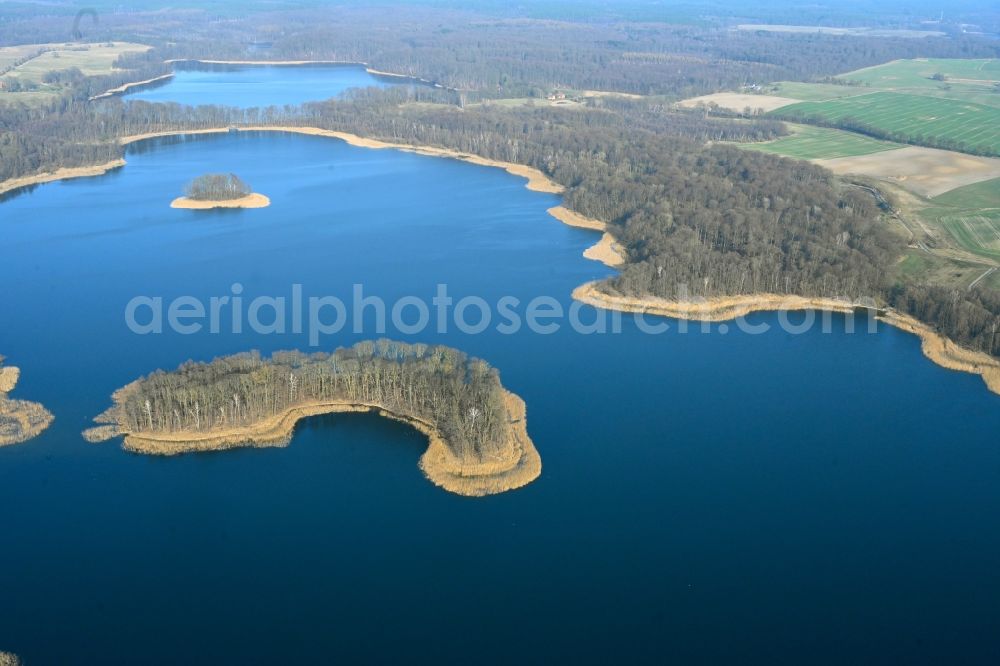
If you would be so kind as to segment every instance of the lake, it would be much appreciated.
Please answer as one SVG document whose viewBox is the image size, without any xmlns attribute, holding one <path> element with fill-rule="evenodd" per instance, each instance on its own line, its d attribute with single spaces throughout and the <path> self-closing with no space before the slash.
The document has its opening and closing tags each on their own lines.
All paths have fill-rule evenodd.
<svg viewBox="0 0 1000 666">
<path fill-rule="evenodd" d="M 94 446 L 79 437 L 118 387 L 155 369 L 244 350 L 309 349 L 308 332 L 234 334 L 226 321 L 219 332 L 136 334 L 125 324 L 124 307 L 135 296 L 212 298 L 242 287 L 242 296 L 332 295 L 350 302 L 355 284 L 390 303 L 411 295 L 430 301 L 441 283 L 454 298 L 551 297 L 568 310 L 572 288 L 611 271 L 580 256 L 599 234 L 564 226 L 545 214 L 560 198 L 526 190 L 520 177 L 458 161 L 351 147 L 338 140 L 289 134 L 241 132 L 147 141 L 130 147 L 126 167 L 103 176 L 46 184 L 1 202 L 3 311 L 0 350 L 23 374 L 14 397 L 41 401 L 57 418 L 37 440 L 0 449 L 0 649 L 16 651 L 27 664 L 277 662 L 628 662 L 988 663 L 1000 657 L 1000 529 L 1000 400 L 975 376 L 947 371 L 923 358 L 917 338 L 891 328 L 847 334 L 843 316 L 798 335 L 782 330 L 774 313 L 748 319 L 772 328 L 759 336 L 718 324 L 650 335 L 625 316 L 619 333 L 585 335 L 565 326 L 550 334 L 427 330 L 407 335 L 388 326 L 387 337 L 448 344 L 488 360 L 528 406 L 528 430 L 543 459 L 542 477 L 522 490 L 476 500 L 449 494 L 427 482 L 416 466 L 426 440 L 407 426 L 370 415 L 333 415 L 303 420 L 289 446 L 158 458 L 125 453 L 117 440 Z M 266 209 L 205 212 L 169 209 L 169 203 L 198 173 L 235 171 L 273 203 Z M 350 327 L 320 340 L 322 350 L 377 336 L 368 315 L 359 334 Z M 578 315 L 589 322 L 602 314 L 585 306 Z"/>
<path fill-rule="evenodd" d="M 291 105 L 337 97 L 352 88 L 383 87 L 408 81 L 400 78 L 372 75 L 361 65 L 256 66 L 240 65 L 179 64 L 175 66 L 174 76 L 164 82 L 137 88 L 125 95 L 125 99 L 153 102 L 174 102 L 187 105 L 226 105 L 246 108 Z"/>
</svg>

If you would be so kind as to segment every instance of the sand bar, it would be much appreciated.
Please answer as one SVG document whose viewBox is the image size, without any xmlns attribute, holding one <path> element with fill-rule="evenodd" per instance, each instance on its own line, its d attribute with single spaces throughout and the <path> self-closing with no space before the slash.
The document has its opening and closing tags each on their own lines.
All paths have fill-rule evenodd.
<svg viewBox="0 0 1000 666">
<path fill-rule="evenodd" d="M 270 205 L 270 199 L 264 195 L 257 193 L 252 193 L 246 196 L 234 199 L 222 200 L 198 200 L 185 197 L 178 197 L 171 202 L 170 207 L 178 209 L 207 210 L 221 208 L 263 208 Z"/>
</svg>

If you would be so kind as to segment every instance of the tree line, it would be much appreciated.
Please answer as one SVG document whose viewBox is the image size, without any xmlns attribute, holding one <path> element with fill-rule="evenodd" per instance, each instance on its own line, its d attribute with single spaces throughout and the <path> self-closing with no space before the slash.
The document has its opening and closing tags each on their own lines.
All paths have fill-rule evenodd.
<svg viewBox="0 0 1000 666">
<path fill-rule="evenodd" d="M 128 54 L 117 63 L 121 71 L 102 79 L 103 91 L 126 82 L 119 77 L 131 68 L 142 72 L 133 81 L 166 72 L 163 59 L 326 60 L 370 63 L 374 68 L 422 78 L 481 97 L 542 97 L 553 88 L 605 90 L 679 98 L 781 80 L 812 80 L 900 58 L 925 57 L 997 57 L 1000 48 L 995 41 L 963 34 L 916 39 L 800 33 L 735 31 L 716 24 L 683 25 L 615 20 L 576 21 L 510 20 L 490 11 L 399 4 L 387 13 L 383 7 L 342 6 L 260 11 L 242 8 L 234 16 L 215 9 L 104 14 L 88 36 L 88 41 L 125 40 L 150 44 L 156 48 L 145 54 Z M 64 42 L 64 23 L 37 15 L 0 23 L 0 43 Z"/>
<path fill-rule="evenodd" d="M 627 254 L 627 264 L 606 287 L 627 295 L 712 296 L 761 292 L 839 297 L 874 297 L 920 317 L 960 343 L 995 354 L 1000 353 L 995 336 L 988 334 L 1000 308 L 984 283 L 971 292 L 943 292 L 935 286 L 901 282 L 893 267 L 904 245 L 879 219 L 880 211 L 869 195 L 844 187 L 827 171 L 799 162 L 718 143 L 770 139 L 785 133 L 782 123 L 768 118 L 725 118 L 676 109 L 660 99 L 590 98 L 574 109 L 533 106 L 510 107 L 483 100 L 477 103 L 466 93 L 418 86 L 358 90 L 338 99 L 293 106 L 241 109 L 216 106 L 192 107 L 115 99 L 87 102 L 75 95 L 63 97 L 46 108 L 0 107 L 0 179 L 66 166 L 104 162 L 121 155 L 118 137 L 149 132 L 226 126 L 299 125 L 351 132 L 389 141 L 437 146 L 536 167 L 566 187 L 565 203 L 578 212 L 608 222 Z"/>
<path fill-rule="evenodd" d="M 256 351 L 218 358 L 207 363 L 189 361 L 172 372 L 157 371 L 115 392 L 115 405 L 98 420 L 118 425 L 125 432 L 150 435 L 185 432 L 202 433 L 252 426 L 297 406 L 336 401 L 378 406 L 393 414 L 432 423 L 450 449 L 460 460 L 477 463 L 499 454 L 507 441 L 507 416 L 499 373 L 485 362 L 448 347 L 380 340 L 363 342 L 328 353 L 276 352 L 266 359 Z"/>
</svg>

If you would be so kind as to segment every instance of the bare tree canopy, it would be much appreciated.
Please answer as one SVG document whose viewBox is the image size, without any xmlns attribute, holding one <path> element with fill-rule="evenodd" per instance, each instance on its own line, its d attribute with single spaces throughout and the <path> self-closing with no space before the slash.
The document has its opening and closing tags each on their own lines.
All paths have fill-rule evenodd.
<svg viewBox="0 0 1000 666">
<path fill-rule="evenodd" d="M 236 175 L 232 173 L 228 174 L 208 174 L 200 176 L 187 185 L 185 193 L 188 198 L 201 201 L 223 201 L 243 198 L 252 193 L 251 188 Z"/>
</svg>

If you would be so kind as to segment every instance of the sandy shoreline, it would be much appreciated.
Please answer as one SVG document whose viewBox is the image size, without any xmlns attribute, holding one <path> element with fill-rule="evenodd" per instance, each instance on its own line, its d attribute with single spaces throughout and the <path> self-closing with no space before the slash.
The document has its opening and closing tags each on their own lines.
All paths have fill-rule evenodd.
<svg viewBox="0 0 1000 666">
<path fill-rule="evenodd" d="M 885 315 L 878 317 L 887 323 L 917 336 L 921 339 L 921 347 L 925 356 L 937 364 L 951 370 L 980 375 L 990 391 L 1000 395 L 1000 361 L 984 353 L 967 349 L 955 343 L 948 338 L 939 334 L 927 325 L 908 315 L 889 310 Z"/>
<path fill-rule="evenodd" d="M 279 60 L 275 61 L 261 60 L 223 60 L 188 58 L 175 58 L 162 61 L 166 64 L 171 64 L 181 62 L 196 63 L 216 65 L 253 66 L 289 66 L 312 65 L 350 65 L 363 66 L 367 67 L 366 63 L 355 61 L 321 60 Z"/>
<path fill-rule="evenodd" d="M 566 225 L 584 229 L 603 232 L 599 241 L 585 250 L 582 255 L 588 259 L 601 262 L 609 267 L 616 268 L 625 263 L 625 253 L 611 233 L 607 231 L 608 225 L 602 221 L 582 215 L 563 206 L 559 205 L 548 209 L 548 214 Z"/>
<path fill-rule="evenodd" d="M 707 304 L 682 303 L 653 297 L 646 299 L 629 299 L 602 294 L 594 288 L 594 283 L 587 283 L 574 290 L 573 298 L 597 307 L 632 312 L 642 312 L 676 318 L 709 321 L 722 321 L 735 318 L 757 311 L 818 309 L 839 312 L 852 312 L 855 305 L 839 300 L 770 295 L 740 296 L 714 300 Z M 533 191 L 556 194 L 564 192 L 564 188 L 537 169 L 528 166 L 488 159 L 454 150 L 381 141 L 343 132 L 309 127 L 260 126 L 243 128 L 238 131 L 275 131 L 338 138 L 353 146 L 377 149 L 396 149 L 423 155 L 458 159 L 478 165 L 502 168 L 509 173 L 528 179 L 524 187 Z M 936 363 L 950 369 L 968 372 L 982 376 L 990 390 L 1000 394 L 1000 362 L 985 354 L 960 347 L 923 324 L 905 315 L 890 313 L 880 319 L 921 337 L 925 355 Z M 8 180 L 0 184 L 0 194 L 20 187 L 68 178 L 99 175 L 113 168 L 124 166 L 126 160 L 120 159 L 98 166 L 61 169 L 53 173 Z M 547 209 L 551 216 L 568 225 L 594 230 L 606 231 L 606 224 L 560 206 Z M 616 267 L 622 263 L 623 257 L 616 251 L 613 237 L 606 233 L 599 242 L 585 252 L 585 256 Z M 119 139 L 122 145 L 153 138 L 189 134 L 213 134 L 230 132 L 229 127 L 192 130 L 174 130 L 141 134 Z"/>
<path fill-rule="evenodd" d="M 529 190 L 556 194 L 564 192 L 564 188 L 550 179 L 539 170 L 528 166 L 513 163 L 487 159 L 476 155 L 448 149 L 382 141 L 363 137 L 349 133 L 312 127 L 282 126 L 252 126 L 238 128 L 239 132 L 256 131 L 283 132 L 340 139 L 353 146 L 374 149 L 392 149 L 424 155 L 457 159 L 482 166 L 501 168 L 514 175 L 528 179 L 526 186 Z M 174 130 L 141 134 L 122 138 L 119 142 L 124 145 L 152 138 L 190 134 L 205 134 L 228 133 L 230 127 L 192 130 Z"/>
<path fill-rule="evenodd" d="M 171 202 L 170 207 L 178 209 L 207 210 L 221 208 L 263 208 L 270 205 L 270 199 L 264 195 L 257 193 L 252 193 L 248 195 L 240 198 L 227 200 L 197 200 L 186 197 L 178 197 Z"/>
<path fill-rule="evenodd" d="M 615 269 L 625 263 L 624 252 L 610 233 L 605 232 L 597 243 L 585 250 L 583 254 L 585 258 L 601 262 L 607 266 Z"/>
<path fill-rule="evenodd" d="M 656 297 L 636 298 L 610 295 L 599 291 L 597 282 L 588 282 L 573 291 L 572 298 L 596 307 L 624 312 L 643 313 L 679 319 L 714 322 L 728 321 L 754 312 L 777 311 L 816 310 L 849 313 L 868 305 L 836 299 L 766 294 L 748 295 L 707 299 L 702 302 L 680 302 Z M 964 348 L 910 316 L 888 309 L 880 309 L 876 318 L 883 322 L 920 337 L 923 354 L 935 363 L 948 369 L 980 375 L 990 391 L 1000 394 L 1000 361 L 984 353 Z"/>
<path fill-rule="evenodd" d="M 353 146 L 374 149 L 394 149 L 429 156 L 457 159 L 474 164 L 503 169 L 513 175 L 528 179 L 524 186 L 531 191 L 561 195 L 566 189 L 538 169 L 529 166 L 484 158 L 480 156 L 444 148 L 397 143 L 366 138 L 355 134 L 312 127 L 275 126 L 240 127 L 237 131 L 261 131 L 284 132 L 340 139 Z M 0 185 L 0 194 L 17 188 L 69 178 L 100 175 L 111 169 L 126 165 L 124 158 L 92 167 L 64 168 L 54 172 L 3 181 Z M 592 230 L 606 232 L 606 223 L 584 216 L 561 205 L 557 205 L 546 210 L 553 217 L 566 225 Z M 233 131 L 228 126 L 204 129 L 172 130 L 139 134 L 120 138 L 119 143 L 124 146 L 140 141 L 156 138 L 186 135 L 218 134 Z M 583 254 L 588 258 L 597 260 L 616 267 L 623 262 L 620 251 L 615 250 L 614 238 L 603 238 Z M 180 207 L 190 207 L 177 200 Z"/>
<path fill-rule="evenodd" d="M 428 449 L 420 459 L 419 466 L 430 481 L 447 491 L 466 496 L 482 496 L 496 494 L 519 488 L 529 484 L 540 476 L 542 467 L 541 458 L 528 435 L 526 427 L 526 407 L 522 398 L 506 390 L 504 396 L 508 422 L 508 444 L 503 456 L 492 461 L 475 464 L 464 463 L 453 455 L 440 437 L 426 432 L 430 441 Z"/>
<path fill-rule="evenodd" d="M 599 282 L 588 282 L 576 288 L 572 294 L 574 299 L 599 307 L 626 312 L 643 313 L 680 319 L 713 322 L 728 321 L 754 312 L 765 311 L 827 310 L 844 313 L 853 312 L 856 306 L 846 301 L 835 299 L 810 298 L 769 294 L 723 297 L 690 302 L 671 300 L 653 296 L 638 298 L 605 294 L 598 289 Z"/>
<path fill-rule="evenodd" d="M 547 209 L 548 214 L 565 224 L 569 226 L 598 231 L 606 231 L 607 225 L 602 221 L 584 216 L 561 205 Z"/>
<path fill-rule="evenodd" d="M 117 159 L 103 164 L 83 167 L 63 167 L 54 172 L 50 172 L 10 179 L 0 182 L 0 195 L 14 190 L 29 186 L 62 180 L 83 177 L 91 177 L 101 175 L 113 169 L 126 165 L 125 159 Z"/>
<path fill-rule="evenodd" d="M 88 101 L 93 101 L 125 93 L 131 88 L 145 85 L 168 79 L 173 77 L 175 73 L 171 72 L 144 80 L 135 82 L 126 83 L 89 98 Z"/>
<path fill-rule="evenodd" d="M 524 486 L 538 477 L 541 471 L 541 459 L 527 433 L 524 402 L 517 396 L 505 391 L 505 402 L 509 422 L 508 444 L 503 456 L 494 461 L 475 463 L 464 463 L 453 455 L 434 424 L 424 420 L 392 412 L 379 404 L 344 401 L 315 402 L 298 405 L 255 425 L 203 433 L 194 432 L 162 434 L 151 436 L 122 432 L 115 426 L 99 426 L 84 432 L 84 438 L 91 442 L 98 442 L 124 435 L 124 448 L 132 452 L 155 455 L 172 455 L 195 452 L 217 451 L 247 447 L 280 447 L 289 445 L 297 421 L 316 415 L 336 413 L 375 412 L 384 417 L 407 423 L 428 437 L 428 448 L 420 459 L 419 467 L 430 481 L 450 492 L 466 496 L 481 496 L 503 492 Z"/>
<path fill-rule="evenodd" d="M 449 149 L 388 142 L 365 138 L 354 134 L 311 127 L 255 126 L 239 128 L 239 131 L 261 131 L 284 132 L 341 139 L 352 146 L 376 149 L 394 149 L 423 155 L 456 159 L 483 166 L 501 168 L 514 175 L 527 179 L 526 188 L 533 191 L 556 194 L 562 193 L 565 189 L 539 170 L 529 166 L 489 159 Z M 66 179 L 100 175 L 112 169 L 125 166 L 125 159 L 117 159 L 104 164 L 84 167 L 62 168 L 55 171 L 0 181 L 0 194 L 23 187 Z M 160 131 L 119 138 L 119 143 L 124 146 L 140 141 L 154 138 L 174 136 L 229 133 L 230 127 Z M 551 211 L 563 208 L 559 206 L 549 210 L 554 217 L 569 224 L 566 220 Z"/>
<path fill-rule="evenodd" d="M 363 67 L 370 75 L 393 78 L 398 78 L 416 82 L 442 89 L 455 90 L 421 77 L 375 69 L 365 62 L 359 61 L 317 60 L 280 60 L 276 61 L 260 60 L 212 60 L 189 58 L 165 59 L 164 64 L 171 64 L 181 62 L 196 63 L 212 65 L 257 66 L 292 66 L 315 65 L 344 66 L 354 66 Z"/>
</svg>

